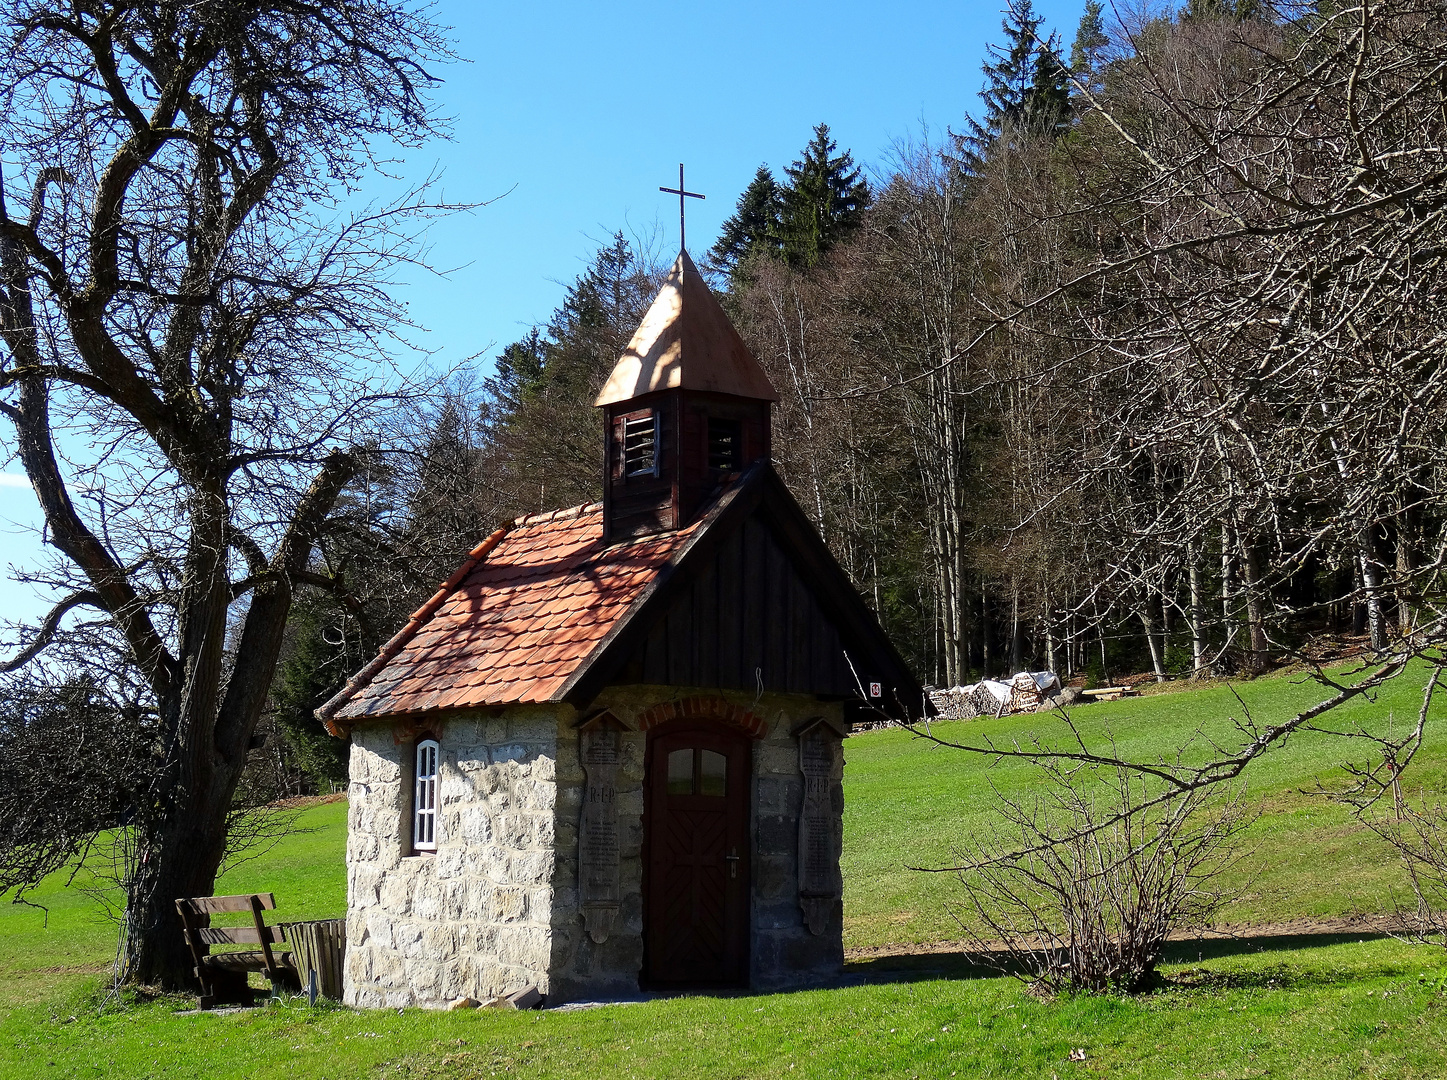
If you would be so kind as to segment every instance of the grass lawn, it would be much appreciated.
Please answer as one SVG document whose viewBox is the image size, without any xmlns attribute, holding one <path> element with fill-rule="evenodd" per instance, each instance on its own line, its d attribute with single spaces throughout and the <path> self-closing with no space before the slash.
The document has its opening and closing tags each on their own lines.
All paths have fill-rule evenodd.
<svg viewBox="0 0 1447 1080">
<path fill-rule="evenodd" d="M 1375 941 L 1232 955 L 1169 965 L 1167 988 L 1135 999 L 1100 997 L 1041 1002 L 1006 978 L 890 978 L 872 985 L 780 995 L 673 999 L 571 1012 L 451 1013 L 269 1007 L 229 1016 L 174 1014 L 190 1002 L 170 998 L 97 1015 L 93 997 L 82 993 L 12 1012 L 0 1041 L 0 1075 L 22 1077 L 285 1078 L 398 1077 L 927 1077 L 1300 1078 L 1304 1080 L 1373 1076 L 1439 1080 L 1447 1071 L 1447 964 L 1439 951 Z M 1084 1062 L 1070 1061 L 1071 1050 L 1084 1050 Z"/>
<path fill-rule="evenodd" d="M 354 1012 L 338 1008 L 273 1007 L 230 1016 L 175 1016 L 192 1001 L 175 997 L 99 1010 L 101 974 L 114 949 L 114 930 L 94 896 L 53 879 L 33 896 L 51 911 L 0 905 L 0 1076 L 625 1076 L 1017 1076 L 1226 1077 L 1447 1076 L 1447 952 L 1384 940 L 1268 941 L 1181 945 L 1166 967 L 1164 988 L 1136 999 L 1090 998 L 1040 1002 L 1009 979 L 985 977 L 946 955 L 852 965 L 851 976 L 863 985 L 785 995 L 670 999 L 577 1012 L 529 1013 Z M 906 865 L 947 865 L 954 839 L 989 825 L 993 784 L 1020 793 L 1031 783 L 1029 768 L 931 746 L 896 730 L 859 735 L 846 742 L 846 945 L 949 940 L 960 933 L 946 912 L 954 879 L 911 872 Z M 1225 919 L 1242 923 L 1388 909 L 1401 872 L 1388 854 L 1338 807 L 1301 791 L 1331 776 L 1343 753 L 1342 740 L 1301 735 L 1252 769 L 1249 790 L 1264 812 L 1253 828 L 1254 851 Z M 305 810 L 298 833 L 222 878 L 218 892 L 274 891 L 282 917 L 323 918 L 344 912 L 345 803 Z M 1075 715 L 1089 737 L 1113 735 L 1122 753 L 1143 757 L 1169 754 L 1197 728 L 1221 734 L 1239 704 L 1219 687 L 1090 706 Z M 1278 677 L 1237 687 L 1259 720 L 1279 720 L 1318 698 L 1314 687 Z M 1058 721 L 1041 716 L 942 726 L 953 738 L 1005 740 L 1058 729 Z M 1418 678 L 1343 713 L 1340 723 L 1416 717 Z M 1447 744 L 1438 741 L 1414 767 L 1413 786 L 1440 787 L 1447 767 Z M 1069 1061 L 1071 1049 L 1086 1050 L 1085 1062 Z"/>
<path fill-rule="evenodd" d="M 958 840 L 992 826 L 995 788 L 1015 796 L 1027 791 L 1036 772 L 1027 764 L 938 747 L 898 730 L 868 733 L 846 740 L 844 859 L 846 946 L 958 939 L 960 928 L 945 910 L 959 888 L 953 875 L 916 873 L 908 866 L 949 866 Z M 1248 834 L 1248 855 L 1231 882 L 1236 897 L 1220 914 L 1224 922 L 1260 924 L 1298 917 L 1392 911 L 1406 880 L 1388 848 L 1341 806 L 1309 792 L 1319 782 L 1344 786 L 1343 758 L 1365 750 L 1331 735 L 1300 734 L 1254 763 L 1245 774 L 1249 801 L 1262 812 Z M 1076 709 L 1072 718 L 1093 747 L 1112 737 L 1121 755 L 1138 761 L 1169 757 L 1198 730 L 1231 745 L 1231 720 L 1243 711 L 1231 688 L 1221 687 L 1161 693 Z M 1423 678 L 1409 672 L 1372 702 L 1357 700 L 1333 714 L 1332 723 L 1343 730 L 1357 724 L 1410 726 L 1416 722 Z M 1258 723 L 1279 723 L 1327 695 L 1303 677 L 1287 676 L 1234 685 Z M 1035 734 L 1062 741 L 1068 732 L 1057 717 L 1038 715 L 935 725 L 937 735 L 981 746 L 987 736 L 1000 746 Z M 1436 696 L 1433 735 L 1406 776 L 1410 794 L 1441 790 L 1447 777 L 1447 695 Z"/>
</svg>

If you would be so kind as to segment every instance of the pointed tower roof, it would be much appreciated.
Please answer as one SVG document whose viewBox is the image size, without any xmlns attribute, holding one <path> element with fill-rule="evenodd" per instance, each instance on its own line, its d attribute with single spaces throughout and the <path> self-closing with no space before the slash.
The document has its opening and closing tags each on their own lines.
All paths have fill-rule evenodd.
<svg viewBox="0 0 1447 1080">
<path fill-rule="evenodd" d="M 680 388 L 777 402 L 779 396 L 684 250 L 593 405 L 601 408 L 660 390 Z"/>
</svg>

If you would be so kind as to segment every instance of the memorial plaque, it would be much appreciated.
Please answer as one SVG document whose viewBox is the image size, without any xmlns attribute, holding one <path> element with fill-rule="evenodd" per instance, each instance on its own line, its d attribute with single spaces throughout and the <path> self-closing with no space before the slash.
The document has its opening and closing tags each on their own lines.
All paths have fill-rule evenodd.
<svg viewBox="0 0 1447 1080">
<path fill-rule="evenodd" d="M 619 833 L 616 810 L 616 777 L 621 758 L 621 732 L 624 726 L 610 714 L 605 713 L 585 724 L 580 733 L 580 759 L 586 776 L 578 838 L 578 881 L 580 902 L 586 931 L 594 942 L 601 943 L 607 939 L 619 906 Z"/>
<path fill-rule="evenodd" d="M 816 936 L 824 933 L 830 912 L 841 891 L 839 864 L 843 829 L 833 806 L 832 790 L 842 779 L 840 735 L 820 719 L 798 732 L 799 766 L 804 778 L 804 797 L 800 813 L 798 854 L 800 903 L 809 929 Z"/>
</svg>

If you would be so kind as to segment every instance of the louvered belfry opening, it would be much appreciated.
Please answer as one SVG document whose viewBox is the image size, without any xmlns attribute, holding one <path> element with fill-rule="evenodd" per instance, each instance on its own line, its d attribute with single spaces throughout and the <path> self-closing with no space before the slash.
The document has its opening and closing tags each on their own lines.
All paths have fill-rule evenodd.
<svg viewBox="0 0 1447 1080">
<path fill-rule="evenodd" d="M 624 418 L 622 437 L 623 470 L 626 478 L 649 476 L 657 478 L 659 474 L 658 416 L 652 409 L 648 411 Z"/>
<path fill-rule="evenodd" d="M 778 399 L 773 387 L 685 251 L 676 263 L 595 403 L 605 415 L 604 528 L 607 543 L 683 527 L 693 521 L 722 481 L 771 454 L 771 405 Z"/>
<path fill-rule="evenodd" d="M 742 468 L 742 423 L 739 421 L 710 416 L 708 420 L 708 469 L 722 473 L 737 471 Z"/>
</svg>

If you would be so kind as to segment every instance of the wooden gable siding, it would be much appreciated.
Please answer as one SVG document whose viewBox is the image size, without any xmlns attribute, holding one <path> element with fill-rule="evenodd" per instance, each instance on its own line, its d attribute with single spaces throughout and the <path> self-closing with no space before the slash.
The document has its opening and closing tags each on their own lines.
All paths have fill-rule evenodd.
<svg viewBox="0 0 1447 1080">
<path fill-rule="evenodd" d="M 707 561 L 679 589 L 667 609 L 652 626 L 638 651 L 625 663 L 619 681 L 757 691 L 760 677 L 765 690 L 851 698 L 858 692 L 835 624 L 828 618 L 767 524 L 752 516 L 722 540 Z"/>
</svg>

